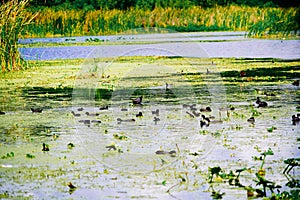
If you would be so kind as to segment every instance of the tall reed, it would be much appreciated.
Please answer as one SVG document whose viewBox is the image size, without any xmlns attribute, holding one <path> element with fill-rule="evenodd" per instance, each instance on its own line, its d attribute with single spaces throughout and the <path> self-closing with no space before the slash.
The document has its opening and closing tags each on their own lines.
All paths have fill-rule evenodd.
<svg viewBox="0 0 300 200">
<path fill-rule="evenodd" d="M 1 14 L 0 23 L 0 59 L 1 71 L 3 72 L 15 70 L 19 70 L 26 67 L 26 63 L 20 56 L 17 45 L 18 40 L 25 26 L 30 23 L 33 18 L 33 14 L 25 11 L 25 8 L 28 4 L 29 0 L 11 0 L 5 3 L 0 6 L 0 16 Z"/>
<path fill-rule="evenodd" d="M 28 37 L 63 36 L 96 35 L 101 35 L 114 34 L 137 28 L 146 27 L 157 27 L 174 29 L 177 31 L 220 31 L 224 30 L 237 31 L 249 31 L 250 35 L 259 35 L 260 31 L 269 31 L 269 33 L 274 34 L 281 32 L 287 33 L 291 31 L 299 30 L 299 8 L 290 8 L 286 9 L 280 8 L 265 8 L 241 6 L 232 6 L 217 6 L 210 8 L 196 7 L 190 7 L 182 9 L 176 8 L 162 8 L 158 7 L 152 10 L 140 10 L 136 8 L 128 10 L 107 10 L 85 11 L 66 10 L 56 11 L 49 9 L 42 10 L 39 15 L 30 26 L 25 29 L 24 34 Z"/>
</svg>

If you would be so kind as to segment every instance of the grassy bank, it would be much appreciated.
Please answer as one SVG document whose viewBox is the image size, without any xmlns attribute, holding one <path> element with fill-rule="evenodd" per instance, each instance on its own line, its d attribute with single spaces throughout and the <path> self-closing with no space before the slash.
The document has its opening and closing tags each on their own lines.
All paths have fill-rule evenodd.
<svg viewBox="0 0 300 200">
<path fill-rule="evenodd" d="M 132 9 L 126 11 L 118 10 L 98 10 L 94 11 L 72 10 L 63 10 L 55 11 L 52 9 L 45 9 L 41 11 L 39 15 L 35 18 L 34 22 L 25 29 L 23 35 L 26 37 L 42 37 L 65 36 L 102 35 L 115 34 L 125 32 L 132 29 L 152 27 L 156 27 L 172 29 L 176 31 L 248 31 L 253 36 L 265 36 L 267 30 L 268 34 L 279 35 L 288 35 L 293 31 L 299 30 L 299 8 L 290 8 L 286 9 L 280 8 L 268 8 L 232 6 L 220 7 L 222 6 L 216 6 L 211 8 L 193 7 L 183 9 L 175 8 L 156 8 L 152 11 L 148 10 Z"/>
</svg>

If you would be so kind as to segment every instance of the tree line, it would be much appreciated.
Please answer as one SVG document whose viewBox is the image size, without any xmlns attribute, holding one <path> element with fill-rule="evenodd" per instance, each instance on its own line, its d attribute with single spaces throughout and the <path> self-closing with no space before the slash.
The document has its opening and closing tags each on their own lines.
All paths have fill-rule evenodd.
<svg viewBox="0 0 300 200">
<path fill-rule="evenodd" d="M 49 7 L 57 9 L 79 9 L 88 10 L 109 9 L 113 9 L 126 10 L 130 8 L 136 8 L 143 9 L 152 10 L 157 7 L 168 8 L 166 7 L 177 8 L 185 8 L 193 6 L 211 7 L 217 5 L 224 6 L 233 5 L 250 6 L 273 7 L 300 7 L 300 1 L 298 0 L 242 0 L 30 0 L 30 7 L 33 9 L 44 7 Z M 1 0 L 6 1 L 8 0 Z"/>
</svg>

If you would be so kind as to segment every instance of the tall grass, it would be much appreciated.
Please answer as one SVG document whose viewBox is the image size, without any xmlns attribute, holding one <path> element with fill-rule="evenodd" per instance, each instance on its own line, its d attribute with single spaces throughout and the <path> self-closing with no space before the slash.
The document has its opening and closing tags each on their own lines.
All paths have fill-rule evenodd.
<svg viewBox="0 0 300 200">
<path fill-rule="evenodd" d="M 114 34 L 137 28 L 146 27 L 157 27 L 174 29 L 178 31 L 221 31 L 225 30 L 234 31 L 249 31 L 249 34 L 255 36 L 261 36 L 267 31 L 271 34 L 277 34 L 281 32 L 285 34 L 299 30 L 299 8 L 290 8 L 286 9 L 280 8 L 264 8 L 240 6 L 216 6 L 211 8 L 195 7 L 191 7 L 183 9 L 175 8 L 160 8 L 158 7 L 153 10 L 147 10 L 131 9 L 126 11 L 116 10 L 106 10 L 86 11 L 65 10 L 55 11 L 51 9 L 46 9 L 41 11 L 39 16 L 35 19 L 33 23 L 24 30 L 24 35 L 28 37 L 63 36 L 96 35 L 101 35 Z"/>
<path fill-rule="evenodd" d="M 22 31 L 27 24 L 33 19 L 33 15 L 25 11 L 25 8 L 30 0 L 10 0 L 0 6 L 0 16 L 1 14 L 0 23 L 0 59 L 1 71 L 3 72 L 15 70 L 19 70 L 25 67 L 25 61 L 21 58 L 18 50 L 17 43 Z"/>
</svg>

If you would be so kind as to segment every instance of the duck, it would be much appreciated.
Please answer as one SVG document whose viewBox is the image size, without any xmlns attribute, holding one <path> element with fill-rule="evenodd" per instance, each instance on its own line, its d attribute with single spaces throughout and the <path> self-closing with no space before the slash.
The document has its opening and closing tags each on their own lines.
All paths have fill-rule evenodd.
<svg viewBox="0 0 300 200">
<path fill-rule="evenodd" d="M 99 110 L 108 110 L 108 106 L 106 105 L 107 106 L 100 107 Z"/>
<path fill-rule="evenodd" d="M 42 147 L 43 145 L 42 151 L 49 151 L 49 146 L 44 143 L 43 143 Z"/>
<path fill-rule="evenodd" d="M 159 115 L 159 109 L 154 110 L 156 111 L 152 111 L 152 115 L 160 116 Z"/>
<path fill-rule="evenodd" d="M 132 102 L 133 104 L 137 104 L 141 105 L 142 101 L 142 97 L 143 98 L 141 95 L 140 97 L 133 99 Z"/>
<path fill-rule="evenodd" d="M 294 122 L 300 122 L 300 114 L 297 114 L 297 117 L 296 115 L 292 115 L 292 122 L 296 123 Z"/>
<path fill-rule="evenodd" d="M 81 111 L 85 110 L 81 107 L 77 109 L 77 111 Z"/>
<path fill-rule="evenodd" d="M 202 128 L 204 126 L 209 126 L 209 123 L 203 120 L 200 120 L 200 127 Z"/>
<path fill-rule="evenodd" d="M 119 124 L 122 122 L 135 122 L 135 119 L 130 119 L 122 120 L 121 118 L 117 118 L 118 125 Z"/>
<path fill-rule="evenodd" d="M 6 112 L 0 111 L 0 115 L 4 115 L 5 113 Z"/>
<path fill-rule="evenodd" d="M 170 90 L 169 85 L 166 81 L 165 85 L 165 87 L 166 85 L 165 90 L 168 91 Z"/>
<path fill-rule="evenodd" d="M 241 77 L 245 77 L 246 76 L 246 72 L 242 70 L 241 72 L 240 70 L 240 75 Z"/>
<path fill-rule="evenodd" d="M 99 113 L 92 113 L 86 112 L 86 115 L 89 116 L 99 116 Z"/>
<path fill-rule="evenodd" d="M 77 113 L 76 113 L 73 111 L 70 112 L 74 115 L 73 116 L 79 117 L 77 116 L 81 116 L 81 114 Z"/>
<path fill-rule="evenodd" d="M 292 84 L 292 85 L 297 86 L 299 86 L 299 80 L 294 80 Z"/>
<path fill-rule="evenodd" d="M 255 122 L 255 118 L 253 116 L 251 117 L 247 120 L 248 122 L 253 124 Z"/>
<path fill-rule="evenodd" d="M 205 108 L 200 108 L 200 112 L 211 112 L 212 110 L 209 106 Z"/>
<path fill-rule="evenodd" d="M 138 112 L 140 113 L 136 114 L 136 117 L 142 117 L 143 116 L 142 112 Z"/>
<path fill-rule="evenodd" d="M 191 112 L 192 111 L 196 111 L 197 110 L 196 105 L 197 104 L 192 104 L 190 107 Z"/>
<path fill-rule="evenodd" d="M 258 107 L 267 107 L 268 106 L 267 102 L 263 101 L 261 101 L 259 97 L 257 97 L 256 104 L 258 104 Z"/>
<path fill-rule="evenodd" d="M 210 123 L 210 119 L 208 118 L 204 115 L 200 116 L 204 119 L 203 120 L 207 121 L 207 123 Z"/>
<path fill-rule="evenodd" d="M 75 187 L 70 181 L 68 184 L 68 187 L 72 190 L 76 189 L 76 185 Z"/>
<path fill-rule="evenodd" d="M 92 122 L 89 120 L 79 120 L 80 123 L 85 123 L 83 124 L 88 125 Z"/>
<path fill-rule="evenodd" d="M 91 123 L 101 123 L 101 121 L 99 120 L 91 120 Z"/>
<path fill-rule="evenodd" d="M 43 109 L 44 108 L 31 108 L 31 111 L 34 113 L 42 113 Z"/>
<path fill-rule="evenodd" d="M 153 121 L 155 122 L 155 126 L 159 120 L 160 122 L 160 118 L 156 117 L 155 116 Z"/>
</svg>

